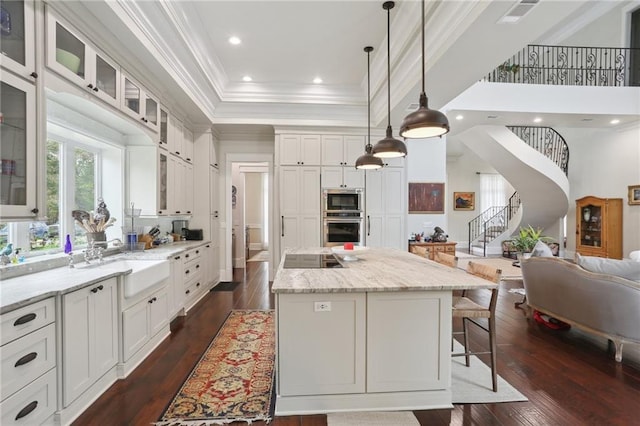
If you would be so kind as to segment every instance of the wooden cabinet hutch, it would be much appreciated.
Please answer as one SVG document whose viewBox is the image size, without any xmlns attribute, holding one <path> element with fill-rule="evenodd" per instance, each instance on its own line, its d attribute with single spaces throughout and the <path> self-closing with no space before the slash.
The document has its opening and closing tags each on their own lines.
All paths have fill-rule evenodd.
<svg viewBox="0 0 640 426">
<path fill-rule="evenodd" d="M 622 259 L 622 198 L 611 199 L 588 196 L 576 200 L 576 251 L 582 255 L 618 259 Z"/>
<path fill-rule="evenodd" d="M 455 255 L 456 242 L 415 242 L 411 241 L 409 244 L 409 252 L 420 255 L 423 255 L 421 251 L 424 252 L 424 257 L 426 257 L 431 260 L 434 260 L 435 252 L 440 251 L 448 254 Z M 425 250 L 420 250 L 419 247 L 424 249 Z"/>
</svg>

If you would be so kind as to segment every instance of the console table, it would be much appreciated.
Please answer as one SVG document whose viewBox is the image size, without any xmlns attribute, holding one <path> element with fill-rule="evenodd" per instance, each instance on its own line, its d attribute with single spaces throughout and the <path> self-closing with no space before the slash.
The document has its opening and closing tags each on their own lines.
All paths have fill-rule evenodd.
<svg viewBox="0 0 640 426">
<path fill-rule="evenodd" d="M 448 254 L 455 255 L 456 242 L 418 242 L 410 241 L 408 247 L 408 251 L 412 253 L 422 255 L 421 250 L 417 249 L 417 247 L 421 247 L 427 251 L 424 256 L 431 260 L 434 260 L 435 252 L 440 251 Z"/>
</svg>

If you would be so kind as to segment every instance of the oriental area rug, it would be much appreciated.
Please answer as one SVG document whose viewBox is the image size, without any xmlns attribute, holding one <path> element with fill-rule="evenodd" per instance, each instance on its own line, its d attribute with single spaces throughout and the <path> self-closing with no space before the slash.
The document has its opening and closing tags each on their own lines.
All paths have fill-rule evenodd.
<svg viewBox="0 0 640 426">
<path fill-rule="evenodd" d="M 270 422 L 274 411 L 273 391 L 275 356 L 275 332 L 274 323 L 275 315 L 273 310 L 233 310 L 230 314 L 209 346 L 159 420 L 155 424 L 159 426 L 219 425 L 239 421 L 251 422 L 259 420 Z"/>
</svg>

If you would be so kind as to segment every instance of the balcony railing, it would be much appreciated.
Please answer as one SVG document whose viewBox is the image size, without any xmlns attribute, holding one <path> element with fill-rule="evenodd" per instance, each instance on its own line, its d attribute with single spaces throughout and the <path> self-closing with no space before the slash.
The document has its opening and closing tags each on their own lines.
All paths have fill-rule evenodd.
<svg viewBox="0 0 640 426">
<path fill-rule="evenodd" d="M 595 47 L 529 45 L 500 65 L 482 80 L 492 82 L 586 86 L 640 86 L 640 48 L 617 48 Z"/>
</svg>

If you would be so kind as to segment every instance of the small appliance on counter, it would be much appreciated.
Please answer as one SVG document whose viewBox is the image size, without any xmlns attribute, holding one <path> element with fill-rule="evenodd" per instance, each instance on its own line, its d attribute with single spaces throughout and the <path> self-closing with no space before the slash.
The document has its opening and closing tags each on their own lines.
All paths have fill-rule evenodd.
<svg viewBox="0 0 640 426">
<path fill-rule="evenodd" d="M 185 233 L 186 240 L 203 240 L 203 230 L 201 229 L 189 229 L 183 228 L 183 229 Z"/>
<path fill-rule="evenodd" d="M 172 223 L 172 233 L 175 234 L 180 235 L 182 239 L 186 239 L 187 233 L 189 226 L 189 221 L 187 220 L 173 220 Z"/>
</svg>

